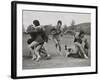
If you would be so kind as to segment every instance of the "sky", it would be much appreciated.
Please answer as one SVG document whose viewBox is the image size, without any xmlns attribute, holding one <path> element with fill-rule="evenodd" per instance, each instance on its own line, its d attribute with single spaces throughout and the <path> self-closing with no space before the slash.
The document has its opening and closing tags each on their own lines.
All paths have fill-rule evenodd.
<svg viewBox="0 0 100 80">
<path fill-rule="evenodd" d="M 31 11 L 27 10 L 24 10 L 23 13 L 23 24 L 26 29 L 28 25 L 32 24 L 32 21 L 36 19 L 37 20 L 39 20 L 41 25 L 48 25 L 49 24 L 56 25 L 58 20 L 61 20 L 63 25 L 65 25 L 70 26 L 73 19 L 74 20 L 76 25 L 77 24 L 88 22 L 91 22 L 91 14 L 87 13 L 78 13 L 64 12 L 52 12 L 48 11 L 50 12 L 44 11 L 33 11 L 29 10 Z"/>
</svg>

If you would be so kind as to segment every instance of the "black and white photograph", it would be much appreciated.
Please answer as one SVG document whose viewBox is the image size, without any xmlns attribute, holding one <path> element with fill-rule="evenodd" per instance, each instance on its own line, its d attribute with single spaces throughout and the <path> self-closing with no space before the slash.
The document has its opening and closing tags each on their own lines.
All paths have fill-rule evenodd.
<svg viewBox="0 0 100 80">
<path fill-rule="evenodd" d="M 90 50 L 91 48 L 90 44 L 91 40 L 90 41 L 91 35 L 91 30 L 90 32 L 91 26 L 91 14 L 87 13 L 80 13 L 62 12 L 57 12 L 41 11 L 37 11 L 23 10 L 23 41 L 22 39 L 23 47 L 23 69 L 33 69 L 50 68 L 54 68 L 73 67 L 78 67 L 91 66 L 91 54 Z"/>
<path fill-rule="evenodd" d="M 16 58 L 12 60 L 17 60 L 15 64 L 14 69 L 16 77 L 41 76 L 49 75 L 72 74 L 70 75 L 77 74 L 94 73 L 98 72 L 96 67 L 97 63 L 96 60 L 97 56 L 96 47 L 96 31 L 97 27 L 96 22 L 96 10 L 96 6 L 90 6 L 64 5 L 56 4 L 30 3 L 23 3 L 17 2 L 19 3 L 14 2 L 17 3 L 12 5 L 18 5 L 14 8 L 16 8 L 16 10 L 12 10 L 16 12 L 12 14 L 16 15 L 15 19 L 16 18 L 14 26 L 16 26 L 16 29 L 14 33 L 16 33 L 16 44 L 17 49 L 14 49 L 18 52 L 16 52 L 16 56 L 13 54 L 11 55 L 15 57 Z"/>
</svg>

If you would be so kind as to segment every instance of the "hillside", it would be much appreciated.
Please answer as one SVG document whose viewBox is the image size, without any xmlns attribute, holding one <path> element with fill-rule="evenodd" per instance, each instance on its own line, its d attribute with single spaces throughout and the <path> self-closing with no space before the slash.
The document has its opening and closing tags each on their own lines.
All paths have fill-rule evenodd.
<svg viewBox="0 0 100 80">
<path fill-rule="evenodd" d="M 82 30 L 87 34 L 91 34 L 90 30 L 91 32 L 91 23 L 80 23 L 82 24 L 75 25 L 74 28 L 75 31 L 79 31 Z M 74 29 L 73 28 L 72 26 L 69 26 L 68 29 L 70 30 Z"/>
<path fill-rule="evenodd" d="M 66 30 L 64 27 L 64 31 L 69 30 L 69 31 L 72 30 L 78 31 L 82 30 L 87 34 L 91 34 L 90 29 L 91 31 L 91 23 L 82 23 L 80 24 L 79 24 L 72 26 L 67 27 Z M 46 32 L 49 33 L 50 33 L 50 30 L 54 27 L 56 26 L 48 25 L 43 26 L 46 28 Z M 24 31 L 26 31 L 24 27 L 23 26 L 23 31 L 22 29 L 23 33 L 27 33 Z"/>
</svg>

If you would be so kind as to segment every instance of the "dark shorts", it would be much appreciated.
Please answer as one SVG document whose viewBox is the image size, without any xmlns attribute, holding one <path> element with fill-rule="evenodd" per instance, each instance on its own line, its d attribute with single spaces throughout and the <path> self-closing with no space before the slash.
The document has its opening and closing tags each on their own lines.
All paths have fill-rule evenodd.
<svg viewBox="0 0 100 80">
<path fill-rule="evenodd" d="M 34 40 L 30 38 L 30 39 L 27 40 L 27 43 L 30 44 L 34 41 Z"/>
<path fill-rule="evenodd" d="M 60 41 L 60 36 L 59 35 L 55 35 L 54 34 L 53 39 L 57 39 L 55 40 Z"/>
</svg>

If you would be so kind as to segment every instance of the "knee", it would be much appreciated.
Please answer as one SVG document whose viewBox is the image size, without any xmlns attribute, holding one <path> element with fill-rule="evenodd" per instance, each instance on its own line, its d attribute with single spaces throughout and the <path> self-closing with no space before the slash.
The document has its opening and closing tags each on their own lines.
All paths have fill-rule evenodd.
<svg viewBox="0 0 100 80">
<path fill-rule="evenodd" d="M 80 43 L 76 43 L 75 45 L 77 48 L 81 48 L 82 47 Z"/>
</svg>

